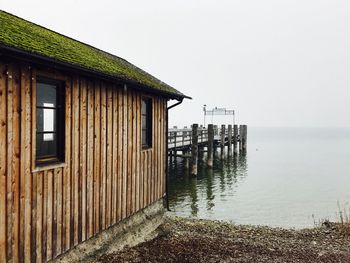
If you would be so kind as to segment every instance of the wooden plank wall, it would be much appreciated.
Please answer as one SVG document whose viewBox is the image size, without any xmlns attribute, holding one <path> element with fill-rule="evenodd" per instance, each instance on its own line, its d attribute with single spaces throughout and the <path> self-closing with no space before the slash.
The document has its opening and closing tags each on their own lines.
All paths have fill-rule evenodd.
<svg viewBox="0 0 350 263">
<path fill-rule="evenodd" d="M 66 80 L 66 117 L 65 166 L 48 169 L 35 169 L 35 81 L 39 71 L 26 64 L 19 63 L 7 64 L 0 61 L 0 262 L 46 262 L 109 227 L 128 217 L 139 210 L 146 207 L 163 196 L 165 191 L 165 156 L 166 152 L 165 128 L 166 99 L 153 96 L 153 145 L 151 149 L 143 150 L 141 146 L 141 98 L 142 94 L 115 84 L 108 83 L 95 79 L 89 79 L 77 76 L 64 76 Z M 59 72 L 49 71 L 48 76 L 63 76 Z"/>
</svg>

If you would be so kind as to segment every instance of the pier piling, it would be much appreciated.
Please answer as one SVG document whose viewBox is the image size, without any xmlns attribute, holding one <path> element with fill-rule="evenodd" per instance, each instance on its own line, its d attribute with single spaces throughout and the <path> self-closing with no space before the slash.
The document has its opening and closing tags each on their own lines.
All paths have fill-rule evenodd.
<svg viewBox="0 0 350 263">
<path fill-rule="evenodd" d="M 221 125 L 221 144 L 220 142 L 221 150 L 221 158 L 225 157 L 224 156 L 225 138 L 226 136 L 225 125 Z"/>
<path fill-rule="evenodd" d="M 233 142 L 234 154 L 237 154 L 238 152 L 237 142 L 238 136 L 238 125 L 234 125 L 233 130 Z"/>
<path fill-rule="evenodd" d="M 243 146 L 242 147 L 244 148 L 242 148 L 244 152 L 247 150 L 247 125 L 243 125 L 243 137 L 242 142 Z"/>
<path fill-rule="evenodd" d="M 198 170 L 198 124 L 193 124 L 192 127 L 192 136 L 191 155 L 191 175 L 193 176 L 197 176 Z"/>
<path fill-rule="evenodd" d="M 232 148 L 232 125 L 228 125 L 228 153 L 231 154 Z"/>
<path fill-rule="evenodd" d="M 240 137 L 239 142 L 239 151 L 242 152 L 243 150 L 243 142 L 244 138 L 243 140 L 244 134 L 244 130 L 243 125 L 240 125 L 239 128 L 239 139 Z"/>
<path fill-rule="evenodd" d="M 214 139 L 214 129 L 213 124 L 209 124 L 208 127 L 208 137 L 207 154 L 207 163 L 208 167 L 212 167 L 213 165 L 213 157 Z"/>
</svg>

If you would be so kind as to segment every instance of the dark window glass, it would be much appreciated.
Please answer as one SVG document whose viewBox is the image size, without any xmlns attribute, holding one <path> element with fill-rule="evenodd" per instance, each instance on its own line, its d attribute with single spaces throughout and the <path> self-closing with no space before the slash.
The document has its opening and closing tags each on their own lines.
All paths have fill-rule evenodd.
<svg viewBox="0 0 350 263">
<path fill-rule="evenodd" d="M 41 106 L 50 105 L 53 107 L 57 106 L 56 105 L 57 89 L 56 85 L 49 84 L 43 83 L 37 83 L 37 106 Z"/>
<path fill-rule="evenodd" d="M 152 147 L 152 99 L 148 98 L 143 98 L 142 101 L 141 109 L 142 117 L 142 144 L 143 148 L 147 148 Z"/>
<path fill-rule="evenodd" d="M 64 129 L 65 125 L 64 118 L 64 102 L 65 100 L 64 87 L 61 82 L 46 79 L 38 78 L 36 89 L 36 162 L 38 165 L 48 163 L 64 161 Z"/>
</svg>

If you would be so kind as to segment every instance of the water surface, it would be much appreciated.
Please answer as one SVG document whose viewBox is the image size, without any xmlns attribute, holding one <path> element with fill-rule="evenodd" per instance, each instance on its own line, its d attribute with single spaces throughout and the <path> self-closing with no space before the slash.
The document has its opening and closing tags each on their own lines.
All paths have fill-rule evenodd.
<svg viewBox="0 0 350 263">
<path fill-rule="evenodd" d="M 248 150 L 246 155 L 230 156 L 226 153 L 225 159 L 221 160 L 219 150 L 216 154 L 213 169 L 207 169 L 204 164 L 200 165 L 198 178 L 192 178 L 188 173 L 181 158 L 169 165 L 169 193 L 171 213 L 182 216 L 231 221 L 240 224 L 250 224 L 300 228 L 313 226 L 315 222 L 325 219 L 334 220 L 338 218 L 338 201 L 341 207 L 349 208 L 350 194 L 350 129 L 300 128 L 250 128 L 248 132 Z M 206 159 L 205 154 L 202 159 Z"/>
</svg>

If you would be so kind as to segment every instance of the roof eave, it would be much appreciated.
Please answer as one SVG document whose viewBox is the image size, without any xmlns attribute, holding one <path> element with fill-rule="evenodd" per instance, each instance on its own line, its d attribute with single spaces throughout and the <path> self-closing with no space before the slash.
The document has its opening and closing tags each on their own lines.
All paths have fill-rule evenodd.
<svg viewBox="0 0 350 263">
<path fill-rule="evenodd" d="M 26 60 L 33 59 L 37 60 L 41 64 L 45 64 L 49 63 L 49 66 L 53 66 L 52 63 L 57 68 L 65 70 L 69 69 L 81 72 L 85 74 L 92 74 L 100 78 L 110 81 L 116 82 L 120 82 L 131 85 L 135 88 L 139 90 L 146 91 L 164 96 L 170 99 L 174 99 L 179 101 L 185 99 L 192 99 L 192 98 L 183 94 L 178 94 L 160 90 L 140 83 L 136 81 L 115 76 L 107 74 L 77 65 L 57 60 L 51 58 L 16 48 L 0 44 L 0 55 L 6 55 Z M 23 55 L 26 57 L 16 57 L 16 55 Z M 7 54 L 3 54 L 2 51 L 6 51 Z"/>
</svg>

